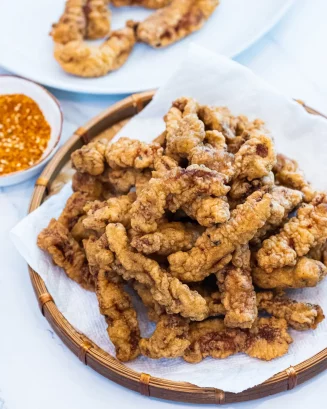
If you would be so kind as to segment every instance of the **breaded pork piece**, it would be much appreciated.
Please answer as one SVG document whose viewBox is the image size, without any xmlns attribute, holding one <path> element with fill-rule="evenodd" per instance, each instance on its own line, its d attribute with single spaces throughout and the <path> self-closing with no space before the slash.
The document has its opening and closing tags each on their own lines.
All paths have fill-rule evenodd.
<svg viewBox="0 0 327 409">
<path fill-rule="evenodd" d="M 257 253 L 257 259 L 259 266 L 269 272 L 277 268 L 281 268 L 285 266 L 293 266 L 297 263 L 297 258 L 305 255 L 314 247 L 326 241 L 327 237 L 327 198 L 325 193 L 321 193 L 316 195 L 313 201 L 309 204 L 305 204 L 300 207 L 297 213 L 296 217 L 291 218 L 283 227 L 279 233 L 270 237 L 264 241 L 262 246 Z"/>
<path fill-rule="evenodd" d="M 190 345 L 190 341 L 187 339 L 189 327 L 189 320 L 176 315 L 169 315 L 165 314 L 160 317 L 155 330 L 151 337 L 141 339 L 140 344 L 140 350 L 143 355 L 154 359 L 167 358 L 174 358 L 182 356 L 187 347 Z"/>
<path fill-rule="evenodd" d="M 39 235 L 38 234 L 37 244 L 41 249 L 49 253 L 54 263 L 60 267 L 66 272 L 67 276 L 78 283 L 84 288 L 90 290 L 94 290 L 94 278 L 90 273 L 84 251 L 72 236 L 67 228 L 57 220 L 52 219 L 47 228 L 43 229 Z"/>
<path fill-rule="evenodd" d="M 74 192 L 68 199 L 64 208 L 58 219 L 58 221 L 70 231 L 78 221 L 81 216 L 85 215 L 84 206 L 90 201 L 94 200 L 94 197 L 88 195 L 88 194 L 80 192 Z"/>
<path fill-rule="evenodd" d="M 72 164 L 75 169 L 80 172 L 89 174 L 93 176 L 99 175 L 103 173 L 105 169 L 105 151 L 107 146 L 109 142 L 107 139 L 101 139 L 82 146 L 82 148 L 76 150 L 72 153 L 71 158 Z"/>
<path fill-rule="evenodd" d="M 121 67 L 127 60 L 133 49 L 135 42 L 135 36 L 133 28 L 125 27 L 125 28 L 111 32 L 108 38 L 99 46 L 90 46 L 82 41 L 72 41 L 64 45 L 60 44 L 55 44 L 54 57 L 64 71 L 70 74 L 81 77 L 99 77 L 104 75 Z"/>
<path fill-rule="evenodd" d="M 157 262 L 138 253 L 135 253 L 129 244 L 126 231 L 122 224 L 109 224 L 106 229 L 106 233 L 110 249 L 115 253 L 116 257 L 125 269 L 120 273 L 125 280 L 134 279 L 148 287 L 155 301 L 164 306 L 168 314 L 175 314 L 179 313 L 184 317 L 196 320 L 202 320 L 208 313 L 208 308 L 205 301 L 197 292 L 191 291 L 187 285 L 183 284 L 177 279 L 170 276 Z"/>
<path fill-rule="evenodd" d="M 231 218 L 225 223 L 217 227 L 208 228 L 199 238 L 196 243 L 195 247 L 188 252 L 178 252 L 171 255 L 168 258 L 171 274 L 183 281 L 200 281 L 213 272 L 217 271 L 216 266 L 221 259 L 234 251 L 236 247 L 248 243 L 254 236 L 258 229 L 262 227 L 270 216 L 271 212 L 271 195 L 258 191 L 249 196 L 244 204 L 240 205 L 231 212 Z"/>
<path fill-rule="evenodd" d="M 297 288 L 314 287 L 327 275 L 327 269 L 325 265 L 319 261 L 304 257 L 300 257 L 294 266 L 288 266 L 274 269 L 270 273 L 259 267 L 252 267 L 252 275 L 254 283 L 259 287 L 265 289 L 274 289 Z"/>
<path fill-rule="evenodd" d="M 133 6 L 139 6 L 144 7 L 150 9 L 158 9 L 166 6 L 172 1 L 170 0 L 112 0 L 112 4 L 116 7 Z"/>
<path fill-rule="evenodd" d="M 219 4 L 219 0 L 172 0 L 171 4 L 157 11 L 142 22 L 136 25 L 136 30 L 138 41 L 144 42 L 156 48 L 167 46 L 176 42 L 194 32 L 200 30 Z"/>
<path fill-rule="evenodd" d="M 86 16 L 87 20 L 86 34 L 86 38 L 91 39 L 99 39 L 104 37 L 108 35 L 110 31 L 110 25 L 111 13 L 108 7 L 109 0 L 88 0 L 84 8 L 84 12 Z"/>
</svg>

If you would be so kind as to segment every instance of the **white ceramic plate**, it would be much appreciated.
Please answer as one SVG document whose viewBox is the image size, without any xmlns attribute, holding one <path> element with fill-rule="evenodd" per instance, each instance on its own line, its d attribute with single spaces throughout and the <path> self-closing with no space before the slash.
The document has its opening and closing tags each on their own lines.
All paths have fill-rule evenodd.
<svg viewBox="0 0 327 409">
<path fill-rule="evenodd" d="M 45 165 L 55 152 L 60 139 L 62 130 L 63 118 L 59 103 L 45 88 L 31 81 L 19 77 L 4 75 L 0 75 L 0 95 L 9 94 L 23 94 L 33 99 L 38 105 L 51 128 L 50 139 L 48 145 L 39 161 L 29 168 L 23 170 L 0 176 L 0 187 L 8 186 L 22 182 L 36 175 Z"/>
<path fill-rule="evenodd" d="M 194 42 L 207 48 L 230 57 L 233 57 L 248 47 L 271 28 L 279 20 L 295 0 L 222 0 L 220 5 L 203 29 L 174 45 L 165 49 L 154 50 L 143 44 L 137 44 L 127 63 L 119 70 L 104 77 L 93 79 L 85 79 L 71 76 L 62 71 L 52 56 L 53 48 L 52 40 L 49 34 L 51 24 L 56 21 L 62 13 L 65 1 L 61 0 L 2 0 L 0 16 L 0 64 L 8 70 L 46 85 L 66 90 L 89 93 L 104 94 L 127 93 L 156 88 L 160 86 L 169 76 L 181 59 L 189 43 Z M 152 12 L 138 8 L 124 8 L 122 9 L 113 9 L 112 25 L 114 29 L 122 27 L 127 19 L 142 20 Z"/>
</svg>

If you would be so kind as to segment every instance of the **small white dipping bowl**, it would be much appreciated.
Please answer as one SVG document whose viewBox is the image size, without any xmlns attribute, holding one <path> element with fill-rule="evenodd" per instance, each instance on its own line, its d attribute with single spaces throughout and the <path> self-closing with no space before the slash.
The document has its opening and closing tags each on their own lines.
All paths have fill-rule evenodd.
<svg viewBox="0 0 327 409">
<path fill-rule="evenodd" d="M 49 142 L 47 147 L 43 153 L 42 157 L 32 166 L 23 170 L 0 176 L 0 187 L 8 186 L 22 182 L 34 176 L 39 173 L 46 163 L 54 154 L 60 139 L 62 130 L 63 118 L 59 103 L 56 98 L 52 95 L 43 87 L 29 80 L 14 76 L 4 75 L 0 75 L 0 95 L 15 94 L 23 94 L 33 99 L 38 105 L 51 128 L 51 133 Z"/>
</svg>

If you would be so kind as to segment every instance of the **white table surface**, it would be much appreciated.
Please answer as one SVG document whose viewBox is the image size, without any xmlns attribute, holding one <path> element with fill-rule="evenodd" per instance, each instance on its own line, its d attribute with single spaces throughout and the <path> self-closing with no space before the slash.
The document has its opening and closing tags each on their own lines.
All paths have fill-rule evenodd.
<svg viewBox="0 0 327 409">
<path fill-rule="evenodd" d="M 8 237 L 8 231 L 26 214 L 35 179 L 22 184 L 0 189 L 0 409 L 37 409 L 45 407 L 49 409 L 129 408 L 156 409 L 175 407 L 201 408 L 201 405 L 189 405 L 146 398 L 117 385 L 109 381 L 81 363 L 63 344 L 40 313 L 30 282 L 26 264 L 13 247 Z M 252 47 L 237 58 L 239 62 L 247 66 L 264 79 L 289 96 L 301 99 L 319 111 L 327 113 L 327 55 L 325 43 L 327 36 L 327 26 L 326 22 L 327 6 L 326 0 L 297 0 L 296 4 L 273 30 Z M 315 378 L 291 391 L 264 399 L 235 405 L 226 405 L 225 408 L 295 408 L 299 409 L 311 407 L 317 409 L 324 408 L 327 397 L 327 371 Z M 108 97 L 104 96 L 98 97 L 51 90 L 61 102 L 65 118 L 62 142 L 68 139 L 75 129 L 110 105 L 124 96 Z"/>
</svg>

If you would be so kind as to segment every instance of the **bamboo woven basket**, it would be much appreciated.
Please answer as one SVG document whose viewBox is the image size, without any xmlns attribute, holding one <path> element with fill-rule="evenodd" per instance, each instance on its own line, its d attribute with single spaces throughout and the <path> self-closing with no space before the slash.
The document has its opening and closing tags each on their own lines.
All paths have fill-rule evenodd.
<svg viewBox="0 0 327 409">
<path fill-rule="evenodd" d="M 29 267 L 30 276 L 41 311 L 57 334 L 74 354 L 85 364 L 109 379 L 127 388 L 146 396 L 176 401 L 205 404 L 220 404 L 246 401 L 261 398 L 291 389 L 315 376 L 327 368 L 327 348 L 311 358 L 293 367 L 288 368 L 266 381 L 262 384 L 237 394 L 223 391 L 215 388 L 201 388 L 185 382 L 175 382 L 150 376 L 144 373 L 139 373 L 126 367 L 116 359 L 101 349 L 81 333 L 77 332 L 63 316 L 56 306 L 42 279 L 33 269 Z M 152 99 L 154 92 L 150 91 L 144 93 L 136 94 L 122 100 L 109 108 L 83 126 L 79 128 L 58 152 L 46 167 L 36 182 L 29 210 L 31 212 L 40 206 L 49 193 L 52 184 L 65 164 L 69 161 L 72 152 L 104 131 L 109 130 L 111 139 L 125 122 L 143 109 Z M 302 101 L 298 101 L 309 113 L 324 116 L 316 111 L 306 106 Z"/>
</svg>

